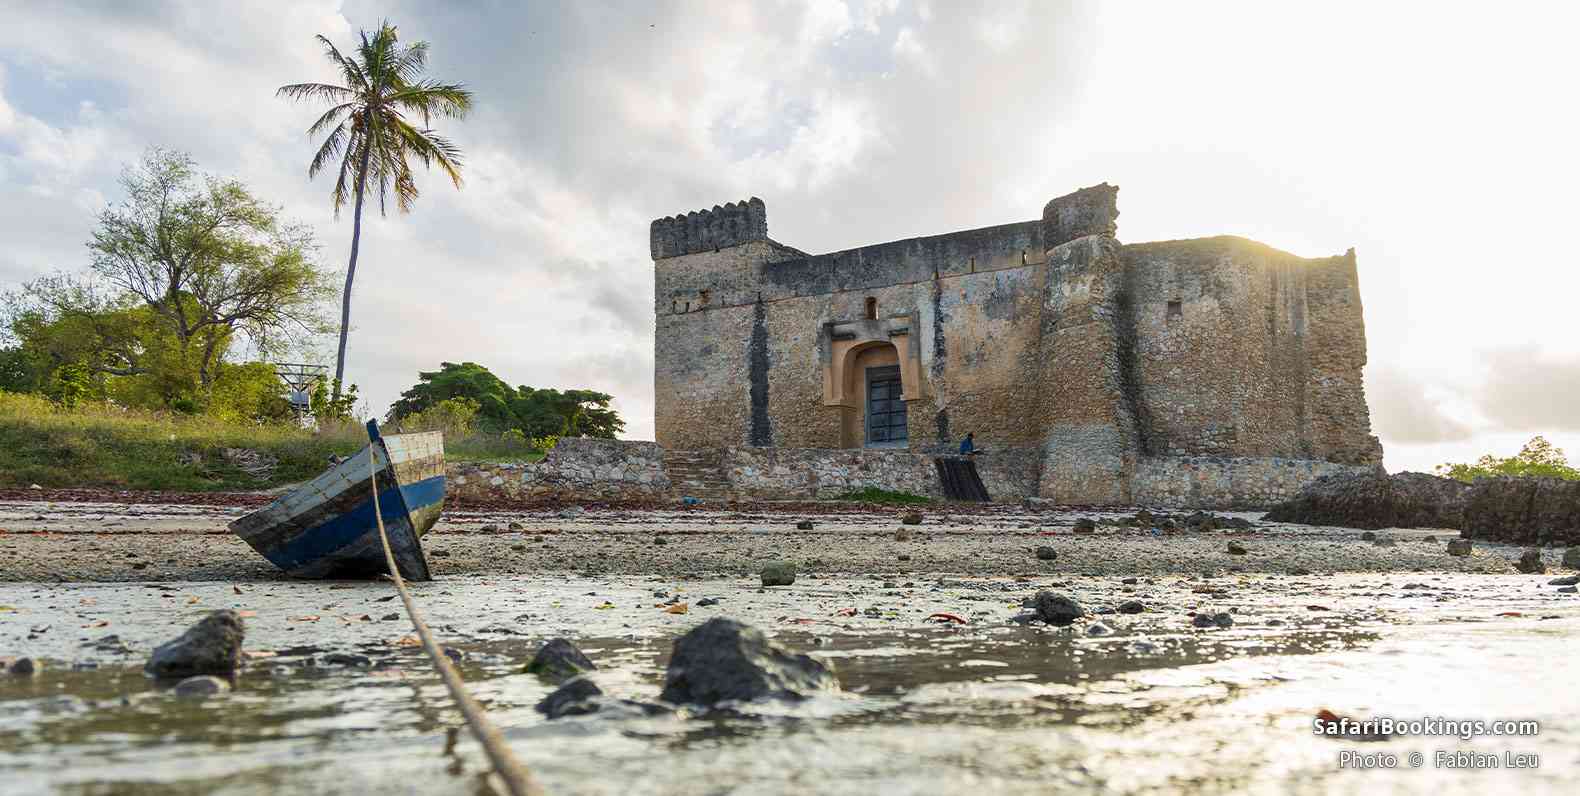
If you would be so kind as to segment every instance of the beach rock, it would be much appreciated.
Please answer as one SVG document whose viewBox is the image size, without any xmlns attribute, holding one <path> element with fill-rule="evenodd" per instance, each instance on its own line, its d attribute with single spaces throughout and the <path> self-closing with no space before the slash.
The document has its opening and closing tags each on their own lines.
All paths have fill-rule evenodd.
<svg viewBox="0 0 1580 796">
<path fill-rule="evenodd" d="M 792 563 L 781 561 L 776 561 L 768 564 L 761 570 L 761 582 L 764 587 L 775 586 L 788 586 L 794 583 L 797 571 Z"/>
<path fill-rule="evenodd" d="M 1193 626 L 1201 628 L 1208 628 L 1212 627 L 1227 628 L 1233 625 L 1233 619 L 1230 614 L 1221 612 L 1214 614 L 1208 614 L 1204 612 L 1195 615 L 1192 620 Z"/>
<path fill-rule="evenodd" d="M 1564 567 L 1574 569 L 1580 569 L 1580 546 L 1573 546 L 1566 549 L 1562 555 L 1561 564 Z"/>
<path fill-rule="evenodd" d="M 1244 546 L 1234 541 L 1229 541 L 1226 546 L 1226 553 L 1232 555 L 1247 555 L 1248 551 Z"/>
<path fill-rule="evenodd" d="M 922 523 L 923 519 L 923 515 L 919 512 L 905 512 L 901 517 L 901 523 L 905 525 L 918 525 Z"/>
<path fill-rule="evenodd" d="M 24 677 L 29 677 L 37 674 L 42 670 L 43 666 L 42 662 L 37 659 L 30 657 L 20 657 L 11 663 L 7 670 L 12 675 Z"/>
<path fill-rule="evenodd" d="M 603 691 L 587 677 L 576 676 L 561 685 L 535 705 L 535 709 L 550 719 L 554 719 L 572 715 L 585 715 L 599 711 L 599 698 L 603 696 Z"/>
<path fill-rule="evenodd" d="M 660 700 L 668 703 L 712 705 L 730 700 L 781 699 L 802 699 L 815 693 L 838 691 L 838 683 L 832 670 L 825 664 L 804 654 L 796 654 L 770 641 L 760 630 L 729 618 L 714 618 L 692 630 L 675 641 Z"/>
<path fill-rule="evenodd" d="M 370 657 L 365 655 L 335 652 L 324 655 L 320 660 L 327 665 L 366 667 L 373 665 Z"/>
<path fill-rule="evenodd" d="M 1095 637 L 1111 635 L 1114 632 L 1112 628 L 1100 622 L 1094 622 L 1086 627 L 1086 635 Z"/>
<path fill-rule="evenodd" d="M 814 523 L 809 520 L 804 520 L 796 523 L 796 528 L 799 530 L 809 531 L 814 529 Z"/>
<path fill-rule="evenodd" d="M 1083 517 L 1076 520 L 1073 526 L 1073 532 L 1079 534 L 1086 534 L 1095 532 L 1096 528 L 1096 522 L 1090 518 Z"/>
<path fill-rule="evenodd" d="M 1540 550 L 1536 548 L 1529 548 L 1523 552 L 1516 566 L 1521 573 L 1530 574 L 1541 574 L 1547 572 L 1543 563 Z"/>
<path fill-rule="evenodd" d="M 1040 546 L 1036 548 L 1035 555 L 1040 560 L 1051 561 L 1057 559 L 1057 552 L 1052 546 Z"/>
<path fill-rule="evenodd" d="M 1267 521 L 1372 529 L 1392 527 L 1464 528 L 1471 486 L 1459 481 L 1420 473 L 1400 473 L 1390 476 L 1381 472 L 1324 476 L 1314 481 L 1293 499 L 1276 506 L 1262 518 Z"/>
<path fill-rule="evenodd" d="M 1569 481 L 1553 478 L 1516 477 L 1479 477 L 1473 485 L 1465 512 L 1466 537 L 1527 545 L 1580 545 L 1580 481 Z"/>
<path fill-rule="evenodd" d="M 1142 602 L 1135 600 L 1131 600 L 1120 604 L 1117 608 L 1118 612 L 1124 614 L 1137 614 L 1145 611 L 1145 607 Z"/>
<path fill-rule="evenodd" d="M 228 692 L 231 687 L 228 682 L 212 675 L 199 675 L 186 678 L 182 680 L 174 686 L 173 692 L 177 697 L 192 698 L 202 698 Z"/>
<path fill-rule="evenodd" d="M 913 537 L 912 532 L 908 529 L 902 527 L 896 531 L 894 537 L 895 541 L 905 542 L 910 541 Z"/>
<path fill-rule="evenodd" d="M 1469 539 L 1460 538 L 1450 540 L 1446 546 L 1446 551 L 1449 555 L 1459 557 L 1465 557 L 1471 555 L 1472 543 Z"/>
<path fill-rule="evenodd" d="M 1570 586 L 1580 584 L 1580 575 L 1570 575 L 1550 580 L 1547 585 L 1564 586 Z"/>
<path fill-rule="evenodd" d="M 569 640 L 562 638 L 555 638 L 544 644 L 529 663 L 523 668 L 524 672 L 534 674 L 547 681 L 557 683 L 563 682 L 587 672 L 597 670 L 596 665 Z"/>
<path fill-rule="evenodd" d="M 695 603 L 696 607 L 708 607 L 716 605 L 720 602 L 717 598 L 705 597 Z"/>
<path fill-rule="evenodd" d="M 1377 539 L 1377 536 L 1374 532 L 1368 531 L 1361 534 L 1360 539 L 1363 541 L 1373 541 Z"/>
<path fill-rule="evenodd" d="M 1051 625 L 1062 626 L 1069 625 L 1086 614 L 1081 605 L 1072 599 L 1063 595 L 1045 591 L 1039 591 L 1032 600 L 1032 608 L 1039 619 Z"/>
<path fill-rule="evenodd" d="M 1562 587 L 1556 590 L 1557 593 L 1575 593 L 1580 592 L 1580 588 L 1572 585 Z"/>
<path fill-rule="evenodd" d="M 146 672 L 158 678 L 181 678 L 206 674 L 230 676 L 239 668 L 245 630 L 242 618 L 234 610 L 219 610 L 211 613 L 176 639 L 157 647 L 144 667 Z"/>
</svg>

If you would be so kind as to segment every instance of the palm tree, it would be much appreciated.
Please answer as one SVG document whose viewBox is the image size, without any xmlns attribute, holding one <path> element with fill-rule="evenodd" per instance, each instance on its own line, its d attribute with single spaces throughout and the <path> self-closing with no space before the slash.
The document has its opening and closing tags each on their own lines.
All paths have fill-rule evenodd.
<svg viewBox="0 0 1580 796">
<path fill-rule="evenodd" d="M 338 69 L 344 84 L 304 83 L 281 86 L 276 95 L 293 100 L 322 102 L 331 105 L 307 130 L 309 137 L 329 131 L 309 166 L 309 179 L 338 160 L 338 177 L 331 194 L 336 219 L 349 197 L 354 197 L 353 238 L 343 294 L 334 393 L 338 400 L 343 382 L 353 280 L 356 268 L 365 193 L 376 185 L 381 216 L 386 213 L 386 199 L 392 188 L 399 211 L 408 212 L 419 193 L 407 159 L 410 155 L 427 167 L 437 166 L 460 188 L 461 153 L 455 145 L 428 127 L 434 115 L 460 119 L 470 110 L 472 94 L 459 84 L 444 84 L 422 78 L 429 47 L 425 41 L 402 47 L 396 29 L 385 21 L 374 35 L 361 30 L 358 50 L 348 59 L 326 36 L 317 36 L 329 61 Z"/>
</svg>

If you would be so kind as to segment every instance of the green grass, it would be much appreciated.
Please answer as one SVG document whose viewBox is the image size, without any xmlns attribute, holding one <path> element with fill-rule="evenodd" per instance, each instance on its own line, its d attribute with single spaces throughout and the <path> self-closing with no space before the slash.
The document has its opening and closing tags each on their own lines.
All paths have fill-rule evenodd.
<svg viewBox="0 0 1580 796">
<path fill-rule="evenodd" d="M 347 456 L 366 445 L 365 429 L 358 423 L 343 423 L 313 431 L 287 425 L 232 423 L 210 418 L 131 410 L 98 404 L 64 410 L 37 396 L 0 393 L 0 487 L 23 487 L 33 484 L 48 488 L 96 487 L 135 490 L 200 491 L 260 490 L 304 481 L 324 471 L 331 455 Z M 541 459 L 542 454 L 498 437 L 467 435 L 458 439 L 446 438 L 446 457 L 451 460 L 516 461 Z M 242 470 L 225 455 L 226 448 L 247 449 L 278 460 L 272 474 L 261 480 Z"/>
<path fill-rule="evenodd" d="M 902 505 L 925 504 L 931 502 L 931 498 L 910 493 L 886 490 L 875 487 L 868 487 L 861 490 L 847 493 L 836 497 L 834 500 Z"/>
</svg>

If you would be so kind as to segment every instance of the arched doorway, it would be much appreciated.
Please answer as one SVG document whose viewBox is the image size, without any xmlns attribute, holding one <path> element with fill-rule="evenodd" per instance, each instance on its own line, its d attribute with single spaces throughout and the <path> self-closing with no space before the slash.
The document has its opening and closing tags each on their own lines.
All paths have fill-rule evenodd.
<svg viewBox="0 0 1580 796">
<path fill-rule="evenodd" d="M 827 323 L 823 331 L 826 358 L 823 372 L 825 405 L 838 408 L 840 420 L 840 446 L 847 448 L 908 448 L 909 439 L 907 402 L 921 397 L 919 353 L 910 334 L 912 317 L 901 315 L 877 320 L 866 319 Z"/>
</svg>

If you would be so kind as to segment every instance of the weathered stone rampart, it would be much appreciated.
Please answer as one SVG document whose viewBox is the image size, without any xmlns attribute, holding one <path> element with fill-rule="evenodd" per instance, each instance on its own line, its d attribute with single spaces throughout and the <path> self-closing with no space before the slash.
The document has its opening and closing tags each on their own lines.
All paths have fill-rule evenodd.
<svg viewBox="0 0 1580 796">
<path fill-rule="evenodd" d="M 1062 503 L 1125 504 L 1159 492 L 1163 465 L 1143 461 L 1201 457 L 1313 463 L 1304 468 L 1233 467 L 1224 471 L 1274 481 L 1222 492 L 1226 499 L 1263 501 L 1300 472 L 1319 473 L 1325 464 L 1368 466 L 1381 461 L 1381 446 L 1371 433 L 1362 380 L 1366 349 L 1354 253 L 1308 260 L 1233 236 L 1125 245 L 1117 239 L 1117 188 L 1106 183 L 1051 200 L 1037 220 L 810 255 L 768 239 L 760 200 L 654 222 L 656 441 L 671 449 L 847 449 L 952 445 L 969 431 L 985 451 L 1040 450 L 1035 491 Z M 866 376 L 896 365 L 901 373 L 904 434 L 893 431 L 898 415 L 870 395 Z M 885 437 L 871 431 L 869 412 L 884 423 Z"/>
</svg>

